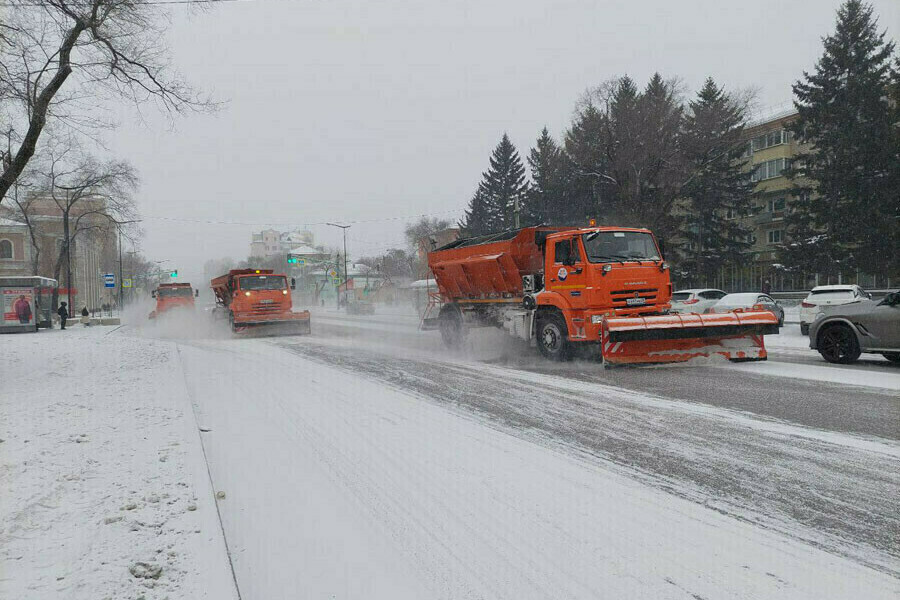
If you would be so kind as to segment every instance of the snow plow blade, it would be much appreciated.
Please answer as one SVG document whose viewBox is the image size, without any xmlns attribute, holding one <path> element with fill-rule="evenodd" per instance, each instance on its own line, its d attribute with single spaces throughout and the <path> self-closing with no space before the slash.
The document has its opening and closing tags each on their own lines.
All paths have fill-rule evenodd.
<svg viewBox="0 0 900 600">
<path fill-rule="evenodd" d="M 764 344 L 764 335 L 777 334 L 779 330 L 778 321 L 773 313 L 766 311 L 749 311 L 711 314 L 680 314 L 640 317 L 609 317 L 604 320 L 601 346 L 604 361 L 615 364 L 680 362 L 699 357 L 722 356 L 731 360 L 765 360 L 767 356 Z"/>
<path fill-rule="evenodd" d="M 233 332 L 240 335 L 257 336 L 302 335 L 311 334 L 310 314 L 307 310 L 303 312 L 293 313 L 288 317 L 262 320 L 255 318 L 235 319 L 233 325 Z"/>
</svg>

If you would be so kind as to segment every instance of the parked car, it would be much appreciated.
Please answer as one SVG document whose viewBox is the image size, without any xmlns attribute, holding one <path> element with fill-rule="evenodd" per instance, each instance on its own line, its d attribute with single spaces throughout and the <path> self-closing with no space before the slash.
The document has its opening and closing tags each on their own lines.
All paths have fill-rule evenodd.
<svg viewBox="0 0 900 600">
<path fill-rule="evenodd" d="M 704 313 L 718 301 L 728 294 L 724 291 L 716 289 L 690 289 L 673 292 L 671 299 L 671 312 L 684 313 Z"/>
<path fill-rule="evenodd" d="M 825 360 L 834 363 L 848 364 L 858 359 L 861 353 L 878 353 L 894 363 L 900 363 L 900 292 L 891 292 L 879 301 L 862 298 L 850 304 L 825 307 L 809 329 L 810 347 L 818 351 Z"/>
<path fill-rule="evenodd" d="M 766 294 L 758 293 L 736 293 L 726 295 L 717 302 L 708 312 L 717 313 L 731 312 L 737 309 L 746 310 L 767 310 L 775 314 L 778 319 L 778 324 L 780 328 L 784 323 L 784 309 L 778 302 Z"/>
<path fill-rule="evenodd" d="M 810 325 L 816 318 L 823 306 L 843 305 L 863 299 L 872 299 L 870 294 L 857 285 L 824 285 L 814 287 L 809 294 L 802 302 L 800 306 L 800 326 L 802 335 L 808 335 Z"/>
</svg>

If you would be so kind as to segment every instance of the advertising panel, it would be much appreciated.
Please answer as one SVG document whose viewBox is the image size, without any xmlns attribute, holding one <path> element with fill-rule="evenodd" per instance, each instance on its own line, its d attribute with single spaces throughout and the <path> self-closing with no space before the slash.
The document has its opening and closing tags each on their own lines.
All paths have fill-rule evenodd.
<svg viewBox="0 0 900 600">
<path fill-rule="evenodd" d="M 9 327 L 13 326 L 30 327 L 34 327 L 35 311 L 33 292 L 33 288 L 3 288 L 0 297 L 3 318 L 2 325 Z"/>
</svg>

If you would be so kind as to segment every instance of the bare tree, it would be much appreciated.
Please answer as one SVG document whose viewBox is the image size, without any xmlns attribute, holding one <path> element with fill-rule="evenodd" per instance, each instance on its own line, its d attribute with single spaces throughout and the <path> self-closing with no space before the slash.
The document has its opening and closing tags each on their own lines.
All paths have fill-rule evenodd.
<svg viewBox="0 0 900 600">
<path fill-rule="evenodd" d="M 202 99 L 172 71 L 163 41 L 167 25 L 161 4 L 134 0 L 7 0 L 8 9 L 0 21 L 0 127 L 15 144 L 15 149 L 0 150 L 0 202 L 4 199 L 35 153 L 43 130 L 49 123 L 57 121 L 79 131 L 86 126 L 110 125 L 96 111 L 103 94 L 126 99 L 139 106 L 149 102 L 157 104 L 170 113 L 214 107 L 208 100 Z"/>
<path fill-rule="evenodd" d="M 40 182 L 28 206 L 33 211 L 51 206 L 62 221 L 62 239 L 55 259 L 53 278 L 59 281 L 64 267 L 66 272 L 65 281 L 68 289 L 70 310 L 72 285 L 71 260 L 72 247 L 78 238 L 84 238 L 93 233 L 108 237 L 113 228 L 121 226 L 128 221 L 132 221 L 136 213 L 132 194 L 137 188 L 138 178 L 134 168 L 128 163 L 121 161 L 100 161 L 91 156 L 81 154 L 69 146 L 58 151 L 50 150 L 45 172 L 39 174 Z M 55 294 L 52 302 L 56 306 L 57 298 Z"/>
</svg>

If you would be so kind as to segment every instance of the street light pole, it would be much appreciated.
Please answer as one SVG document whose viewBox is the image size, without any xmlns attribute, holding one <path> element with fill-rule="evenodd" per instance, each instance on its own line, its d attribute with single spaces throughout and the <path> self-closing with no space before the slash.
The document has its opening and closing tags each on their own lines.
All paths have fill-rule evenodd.
<svg viewBox="0 0 900 600">
<path fill-rule="evenodd" d="M 117 221 L 110 218 L 110 219 L 116 226 L 118 238 L 118 251 L 119 273 L 118 288 L 119 306 L 120 316 L 124 306 L 123 279 L 122 245 L 122 239 L 121 226 L 125 224 L 138 223 L 142 220 Z"/>
<path fill-rule="evenodd" d="M 327 223 L 327 225 L 336 227 L 342 229 L 343 235 L 344 264 L 344 278 L 345 294 L 348 290 L 348 280 L 347 257 L 346 232 L 352 225 L 342 225 L 330 223 Z"/>
</svg>

